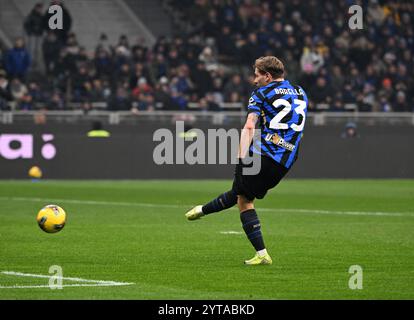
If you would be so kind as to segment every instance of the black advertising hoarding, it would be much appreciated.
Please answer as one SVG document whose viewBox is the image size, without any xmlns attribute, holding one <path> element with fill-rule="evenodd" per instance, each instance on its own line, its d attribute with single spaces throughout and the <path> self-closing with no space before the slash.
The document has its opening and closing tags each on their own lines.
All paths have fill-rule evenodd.
<svg viewBox="0 0 414 320">
<path fill-rule="evenodd" d="M 42 169 L 45 179 L 232 179 L 234 165 L 230 164 L 171 164 L 157 165 L 153 158 L 154 149 L 161 143 L 154 140 L 154 133 L 158 128 L 150 125 L 110 126 L 106 127 L 111 133 L 111 138 L 87 138 L 88 126 L 66 124 L 57 126 L 0 125 L 0 179 L 28 179 L 27 171 L 33 166 L 38 166 Z M 391 133 L 387 127 L 361 127 L 357 138 L 341 138 L 341 128 L 326 126 L 317 127 L 307 126 L 300 150 L 299 159 L 289 174 L 289 178 L 414 178 L 414 150 L 412 146 L 413 126 L 393 128 Z M 175 136 L 175 127 L 170 127 L 171 131 Z M 187 147 L 193 142 L 185 142 Z"/>
</svg>

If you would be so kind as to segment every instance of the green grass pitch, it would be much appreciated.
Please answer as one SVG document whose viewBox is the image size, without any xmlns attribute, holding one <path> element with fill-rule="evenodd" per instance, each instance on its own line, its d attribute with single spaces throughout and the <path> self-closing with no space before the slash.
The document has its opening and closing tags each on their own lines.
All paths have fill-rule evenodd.
<svg viewBox="0 0 414 320">
<path fill-rule="evenodd" d="M 40 181 L 0 181 L 0 299 L 342 299 L 414 299 L 414 180 L 301 180 L 287 179 L 267 195 L 266 199 L 256 202 L 257 211 L 261 221 L 265 242 L 274 262 L 272 266 L 247 267 L 242 260 L 253 257 L 254 251 L 242 230 L 238 212 L 233 209 L 190 222 L 185 220 L 184 214 L 192 205 L 204 203 L 230 188 L 231 181 Z M 46 204 L 58 204 L 66 210 L 68 217 L 66 227 L 58 234 L 46 234 L 38 227 L 35 219 L 38 211 Z M 90 286 L 90 282 L 63 280 L 63 290 L 40 287 L 48 284 L 48 278 L 27 277 L 3 273 L 8 272 L 47 275 L 51 265 L 62 266 L 64 277 L 132 283 L 124 286 Z M 362 290 L 349 289 L 349 268 L 353 265 L 362 266 Z"/>
</svg>

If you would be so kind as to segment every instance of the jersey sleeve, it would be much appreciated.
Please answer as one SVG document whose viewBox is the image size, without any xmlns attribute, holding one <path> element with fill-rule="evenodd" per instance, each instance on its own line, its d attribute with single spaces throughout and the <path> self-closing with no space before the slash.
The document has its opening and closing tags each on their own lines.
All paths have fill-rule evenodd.
<svg viewBox="0 0 414 320">
<path fill-rule="evenodd" d="M 263 106 L 263 101 L 258 95 L 255 90 L 251 95 L 247 109 L 248 111 L 248 113 L 254 113 L 260 116 L 261 112 L 262 104 Z"/>
</svg>

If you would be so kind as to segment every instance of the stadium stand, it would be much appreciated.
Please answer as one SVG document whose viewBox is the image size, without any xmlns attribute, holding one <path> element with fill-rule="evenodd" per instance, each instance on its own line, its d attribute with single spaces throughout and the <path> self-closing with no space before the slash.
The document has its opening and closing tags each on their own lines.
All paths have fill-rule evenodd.
<svg viewBox="0 0 414 320">
<path fill-rule="evenodd" d="M 174 22 L 173 17 L 170 10 L 168 13 L 168 7 L 163 6 L 162 1 L 158 0 L 124 0 L 125 2 L 142 22 L 147 26 L 156 37 L 164 36 L 168 37 L 172 36 L 174 30 L 176 30 L 177 26 Z"/>
<path fill-rule="evenodd" d="M 93 109 L 117 111 L 186 110 L 241 110 L 253 88 L 249 83 L 252 72 L 251 65 L 258 56 L 269 54 L 279 56 L 287 66 L 287 78 L 302 85 L 309 92 L 310 111 L 413 112 L 414 83 L 412 73 L 414 66 L 414 37 L 413 24 L 414 4 L 410 2 L 379 1 L 371 0 L 362 4 L 365 14 L 363 30 L 350 30 L 348 26 L 348 1 L 327 2 L 315 1 L 306 2 L 295 0 L 284 2 L 243 0 L 239 1 L 173 0 L 155 1 L 153 6 L 164 7 L 163 14 L 169 15 L 170 21 L 164 24 L 154 21 L 145 41 L 136 34 L 145 35 L 145 29 L 132 33 L 145 19 L 140 20 L 139 5 L 130 1 L 77 1 L 64 2 L 74 22 L 63 41 L 58 34 L 46 29 L 43 33 L 39 64 L 32 58 L 28 73 L 15 76 L 8 65 L 13 49 L 2 50 L 0 58 L 6 71 L 13 99 L 7 108 L 15 110 L 55 110 L 80 109 L 86 111 Z M 29 1 L 10 1 L 0 0 L 0 4 L 7 9 L 7 18 L 22 22 L 19 27 L 15 22 L 12 31 L 5 28 L 7 21 L 2 19 L 1 30 L 14 36 L 27 20 L 17 14 L 25 12 L 26 19 L 30 11 Z M 94 12 L 98 12 L 107 29 L 93 27 L 97 22 Z M 159 35 L 151 46 L 152 33 Z M 27 48 L 33 58 L 33 48 Z"/>
</svg>

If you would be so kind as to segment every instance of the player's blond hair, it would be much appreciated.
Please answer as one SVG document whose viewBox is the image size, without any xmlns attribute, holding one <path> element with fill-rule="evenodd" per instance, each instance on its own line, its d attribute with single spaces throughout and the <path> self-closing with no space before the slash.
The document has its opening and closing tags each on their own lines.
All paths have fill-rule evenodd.
<svg viewBox="0 0 414 320">
<path fill-rule="evenodd" d="M 253 67 L 258 69 L 259 72 L 263 74 L 268 73 L 275 79 L 278 78 L 283 77 L 284 73 L 284 66 L 283 64 L 277 57 L 273 56 L 264 56 L 257 59 Z"/>
</svg>

